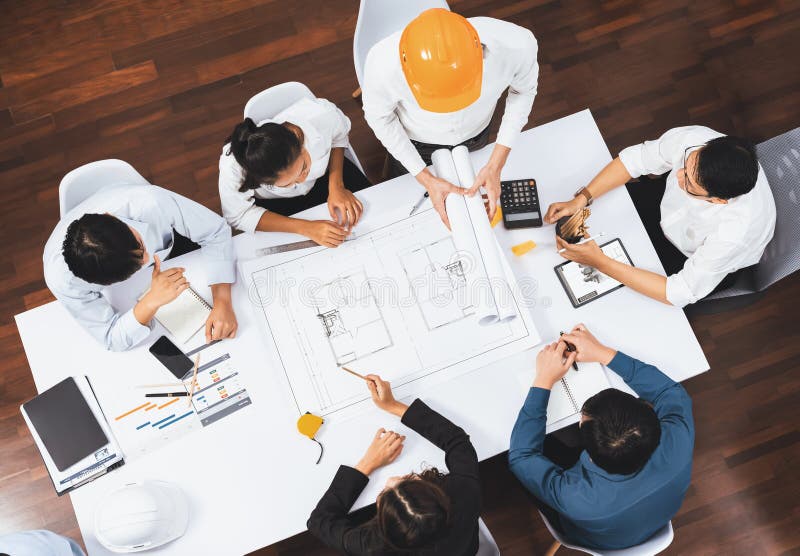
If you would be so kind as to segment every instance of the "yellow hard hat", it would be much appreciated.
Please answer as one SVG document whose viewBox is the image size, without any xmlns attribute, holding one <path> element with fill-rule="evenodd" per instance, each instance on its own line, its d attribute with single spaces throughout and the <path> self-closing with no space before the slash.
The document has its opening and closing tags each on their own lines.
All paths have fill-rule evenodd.
<svg viewBox="0 0 800 556">
<path fill-rule="evenodd" d="M 424 110 L 441 113 L 452 112 L 465 108 L 480 98 L 483 66 L 483 52 L 477 31 L 464 17 L 442 8 L 433 8 L 423 12 L 406 26 L 401 36 L 399 47 L 402 68 L 406 79 L 419 106 Z"/>
</svg>

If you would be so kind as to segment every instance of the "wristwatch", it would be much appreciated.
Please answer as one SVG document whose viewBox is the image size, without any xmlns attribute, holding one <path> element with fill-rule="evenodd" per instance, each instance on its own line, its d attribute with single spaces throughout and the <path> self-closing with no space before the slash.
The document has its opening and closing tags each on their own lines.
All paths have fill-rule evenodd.
<svg viewBox="0 0 800 556">
<path fill-rule="evenodd" d="M 583 195 L 586 199 L 586 206 L 590 206 L 591 205 L 593 201 L 593 197 L 592 195 L 587 188 L 588 187 L 583 187 L 573 195 L 576 197 L 579 195 Z"/>
</svg>

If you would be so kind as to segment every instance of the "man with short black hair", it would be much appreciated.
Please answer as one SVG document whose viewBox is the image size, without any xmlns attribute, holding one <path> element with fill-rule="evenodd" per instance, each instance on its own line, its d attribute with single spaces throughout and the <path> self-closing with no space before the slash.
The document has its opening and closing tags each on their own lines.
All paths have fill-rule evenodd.
<svg viewBox="0 0 800 556">
<path fill-rule="evenodd" d="M 557 343 L 546 346 L 537 356 L 536 376 L 512 432 L 509 454 L 510 469 L 537 500 L 537 504 L 553 526 L 570 542 L 599 550 L 621 549 L 641 544 L 666 525 L 679 509 L 690 482 L 694 439 L 694 428 L 690 398 L 683 387 L 653 367 L 602 344 L 580 323 Z M 613 389 L 604 390 L 585 402 L 581 411 L 580 434 L 584 450 L 577 461 L 556 463 L 546 453 L 545 439 L 547 407 L 551 389 L 567 372 L 574 361 L 602 363 L 622 377 L 641 398 Z M 575 345 L 575 352 L 566 352 L 566 342 Z"/>
<path fill-rule="evenodd" d="M 658 139 L 626 148 L 569 201 L 551 204 L 545 216 L 545 222 L 554 223 L 560 218 L 577 212 L 605 193 L 636 178 L 640 178 L 639 183 L 629 185 L 628 190 L 667 275 L 631 266 L 607 257 L 594 241 L 572 245 L 556 238 L 563 257 L 594 268 L 639 292 L 662 302 L 682 307 L 702 299 L 717 288 L 729 274 L 758 263 L 773 235 L 776 219 L 776 210 L 769 184 L 759 165 L 753 144 L 742 138 L 726 136 L 704 126 L 689 126 L 670 129 Z M 648 174 L 667 174 L 663 177 L 647 178 Z"/>
<path fill-rule="evenodd" d="M 116 185 L 103 188 L 64 215 L 46 243 L 43 257 L 45 281 L 52 292 L 78 322 L 109 350 L 119 351 L 129 349 L 149 336 L 153 318 L 160 307 L 172 301 L 189 286 L 183 268 L 161 269 L 161 260 L 177 256 L 200 245 L 206 265 L 206 277 L 213 295 L 213 308 L 206 324 L 206 341 L 231 337 L 236 333 L 237 323 L 231 300 L 231 285 L 235 280 L 235 260 L 230 229 L 223 218 L 197 203 L 160 187 L 149 185 Z M 129 312 L 117 312 L 102 292 L 104 287 L 127 280 L 142 268 L 153 264 L 149 289 Z"/>
</svg>

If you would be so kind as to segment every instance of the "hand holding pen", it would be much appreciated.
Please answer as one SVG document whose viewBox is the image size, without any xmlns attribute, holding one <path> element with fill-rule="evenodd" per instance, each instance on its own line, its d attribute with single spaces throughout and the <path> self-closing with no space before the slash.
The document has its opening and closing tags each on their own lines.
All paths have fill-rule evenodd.
<svg viewBox="0 0 800 556">
<path fill-rule="evenodd" d="M 576 352 L 576 348 L 574 344 L 565 341 L 567 352 L 572 353 L 572 352 Z M 577 361 L 573 361 L 572 366 L 575 371 L 579 370 L 577 363 Z M 559 334 L 561 338 L 565 333 L 561 330 Z"/>
</svg>

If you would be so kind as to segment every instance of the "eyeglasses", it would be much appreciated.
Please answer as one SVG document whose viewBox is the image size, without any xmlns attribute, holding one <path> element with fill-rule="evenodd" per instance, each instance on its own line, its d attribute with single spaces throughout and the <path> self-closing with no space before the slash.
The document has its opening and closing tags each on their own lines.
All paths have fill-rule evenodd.
<svg viewBox="0 0 800 556">
<path fill-rule="evenodd" d="M 690 196 L 697 198 L 709 199 L 711 196 L 704 194 L 696 194 L 689 190 L 689 186 L 696 187 L 700 187 L 697 185 L 692 183 L 689 177 L 689 174 L 686 169 L 686 165 L 689 154 L 694 149 L 703 148 L 705 144 L 687 147 L 685 150 L 683 158 L 683 162 L 681 170 L 683 171 L 684 179 L 684 183 L 683 190 Z"/>
</svg>

